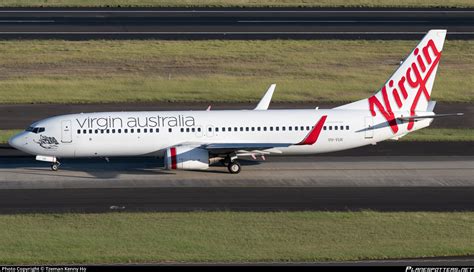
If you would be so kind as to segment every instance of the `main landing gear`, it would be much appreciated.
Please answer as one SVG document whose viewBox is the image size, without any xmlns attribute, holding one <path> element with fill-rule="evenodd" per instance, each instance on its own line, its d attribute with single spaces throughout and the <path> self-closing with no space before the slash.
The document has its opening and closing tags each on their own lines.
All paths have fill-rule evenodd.
<svg viewBox="0 0 474 272">
<path fill-rule="evenodd" d="M 230 162 L 227 167 L 229 172 L 233 174 L 238 174 L 241 170 L 241 166 L 239 162 L 235 160 L 231 162 Z"/>
<path fill-rule="evenodd" d="M 227 156 L 224 160 L 223 162 L 226 167 L 227 165 L 228 171 L 232 174 L 237 174 L 241 171 L 241 167 L 240 163 L 236 160 L 237 158 L 237 156 Z"/>
<path fill-rule="evenodd" d="M 53 171 L 57 171 L 59 169 L 60 163 L 59 161 L 55 161 L 57 162 L 53 162 L 51 166 L 51 170 Z"/>
</svg>

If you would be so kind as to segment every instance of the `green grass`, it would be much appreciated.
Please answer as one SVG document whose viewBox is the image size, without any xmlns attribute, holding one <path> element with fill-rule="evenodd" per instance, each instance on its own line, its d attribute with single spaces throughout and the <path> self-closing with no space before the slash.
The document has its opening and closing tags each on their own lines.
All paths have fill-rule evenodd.
<svg viewBox="0 0 474 272">
<path fill-rule="evenodd" d="M 23 130 L 16 129 L 18 130 L 0 130 L 0 144 L 5 144 L 7 143 L 9 138 Z"/>
<path fill-rule="evenodd" d="M 277 84 L 277 90 L 274 97 L 274 101 L 322 101 L 345 102 L 367 97 L 374 93 L 397 67 L 400 60 L 410 52 L 418 41 L 299 41 L 286 40 L 266 41 L 134 41 L 92 41 L 26 40 L 22 41 L 0 41 L 0 103 L 74 103 L 119 102 L 182 101 L 218 101 L 241 102 L 257 101 L 272 82 Z M 451 41 L 447 40 L 433 92 L 434 100 L 453 102 L 474 102 L 474 41 Z"/>
<path fill-rule="evenodd" d="M 467 255 L 474 255 L 474 239 L 473 232 L 474 212 L 452 212 L 448 213 L 426 212 L 367 212 L 281 212 L 267 213 L 233 212 L 153 213 L 62 214 L 0 215 L 0 263 L 5 264 L 71 263 L 207 262 L 241 262 L 288 261 L 298 262 L 330 260 L 348 260 Z"/>
<path fill-rule="evenodd" d="M 401 138 L 401 141 L 426 141 L 430 142 L 435 141 L 474 141 L 474 129 L 466 128 L 459 129 L 437 128 L 426 128 L 414 132 L 407 135 Z M 0 130 L 0 144 L 6 144 L 9 138 L 23 130 L 16 130 Z"/>
<path fill-rule="evenodd" d="M 437 128 L 426 128 L 414 132 L 407 135 L 401 138 L 401 141 L 423 141 L 427 142 L 442 141 L 474 141 L 474 129 L 459 129 Z"/>
<path fill-rule="evenodd" d="M 100 1 L 92 0 L 4 0 L 0 3 L 0 7 L 36 7 L 40 6 L 47 7 L 103 7 L 108 6 L 115 7 L 119 6 L 122 7 L 471 7 L 474 5 L 472 1 L 468 0 L 432 0 L 428 2 L 421 0 L 401 0 L 397 1 L 383 0 L 353 0 L 349 1 L 339 0 L 301 0 L 297 1 L 291 0 L 194 0 L 104 0 Z"/>
<path fill-rule="evenodd" d="M 13 130 L 0 130 L 0 144 L 4 144 L 7 143 L 8 139 L 14 135 L 22 131 L 21 129 L 15 129 Z"/>
</svg>

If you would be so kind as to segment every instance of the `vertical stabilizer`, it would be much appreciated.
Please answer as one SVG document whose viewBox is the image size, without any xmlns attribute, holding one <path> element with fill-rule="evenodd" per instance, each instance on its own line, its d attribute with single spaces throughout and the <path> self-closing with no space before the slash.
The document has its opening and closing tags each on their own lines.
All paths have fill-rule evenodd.
<svg viewBox="0 0 474 272">
<path fill-rule="evenodd" d="M 373 114 L 379 112 L 388 117 L 393 111 L 408 111 L 413 115 L 415 111 L 426 111 L 431 94 L 446 35 L 446 30 L 430 30 L 421 41 L 385 83 L 381 89 L 376 94 L 369 98 L 338 107 L 336 109 L 369 109 Z"/>
</svg>

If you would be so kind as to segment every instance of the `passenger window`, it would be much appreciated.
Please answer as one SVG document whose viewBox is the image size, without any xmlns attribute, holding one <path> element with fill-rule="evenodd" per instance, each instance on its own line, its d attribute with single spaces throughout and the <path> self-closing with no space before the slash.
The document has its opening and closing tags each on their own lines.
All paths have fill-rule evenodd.
<svg viewBox="0 0 474 272">
<path fill-rule="evenodd" d="M 277 127 L 279 126 L 275 127 L 276 131 L 279 131 L 279 127 Z"/>
<path fill-rule="evenodd" d="M 118 133 L 120 134 L 121 133 L 121 129 L 118 129 Z"/>
<path fill-rule="evenodd" d="M 84 129 L 82 132 L 84 133 L 82 134 L 86 134 L 87 132 L 88 131 Z"/>
<path fill-rule="evenodd" d="M 159 133 L 159 128 L 156 128 L 155 131 L 157 133 Z"/>
<path fill-rule="evenodd" d="M 257 131 L 261 131 L 261 127 L 257 127 Z"/>
<path fill-rule="evenodd" d="M 146 127 L 144 130 L 144 133 L 147 133 L 148 131 Z"/>
<path fill-rule="evenodd" d="M 98 134 L 99 131 L 97 130 L 95 130 L 95 134 Z"/>
<path fill-rule="evenodd" d="M 128 129 L 124 129 L 124 133 L 128 133 Z"/>
<path fill-rule="evenodd" d="M 172 128 L 170 128 L 168 130 L 170 134 L 172 132 Z"/>
<path fill-rule="evenodd" d="M 195 128 L 190 129 L 193 131 L 191 132 L 195 132 Z"/>
<path fill-rule="evenodd" d="M 105 132 L 102 128 L 101 133 L 101 134 L 105 134 L 103 133 Z"/>
<path fill-rule="evenodd" d="M 349 126 L 346 126 L 346 130 L 349 130 Z"/>
<path fill-rule="evenodd" d="M 137 133 L 140 133 L 141 131 L 141 129 L 137 129 Z"/>
<path fill-rule="evenodd" d="M 190 132 L 190 129 L 188 128 L 186 128 L 186 132 Z"/>
<path fill-rule="evenodd" d="M 268 128 L 270 129 L 268 130 L 273 131 L 273 127 L 272 126 Z"/>
<path fill-rule="evenodd" d="M 81 130 L 77 130 L 77 134 L 81 134 Z"/>
<path fill-rule="evenodd" d="M 338 130 L 338 126 L 334 126 L 334 130 Z"/>
<path fill-rule="evenodd" d="M 282 128 L 282 131 L 286 131 L 286 127 L 284 125 Z"/>
<path fill-rule="evenodd" d="M 295 131 L 298 131 L 298 127 L 296 125 L 294 128 Z"/>
<path fill-rule="evenodd" d="M 149 133 L 153 133 L 153 129 L 150 128 L 149 131 Z"/>
<path fill-rule="evenodd" d="M 263 131 L 267 131 L 267 127 L 263 127 Z"/>
<path fill-rule="evenodd" d="M 308 132 L 310 130 L 310 126 L 307 126 L 306 129 Z"/>
<path fill-rule="evenodd" d="M 134 133 L 134 129 L 132 129 L 131 128 L 130 133 Z"/>
<path fill-rule="evenodd" d="M 240 131 L 243 131 L 243 127 L 240 127 Z"/>
<path fill-rule="evenodd" d="M 211 126 L 210 128 L 209 126 L 208 131 L 211 132 L 212 130 Z"/>
<path fill-rule="evenodd" d="M 328 130 L 332 130 L 332 126 L 327 127 L 330 129 Z"/>
<path fill-rule="evenodd" d="M 93 130 L 91 129 L 89 129 L 89 134 L 92 134 L 93 132 Z"/>
<path fill-rule="evenodd" d="M 230 127 L 228 127 L 228 132 L 231 132 L 232 130 L 232 128 Z"/>
<path fill-rule="evenodd" d="M 39 128 L 39 131 L 40 133 L 45 131 L 45 128 L 41 127 L 43 128 Z"/>
<path fill-rule="evenodd" d="M 112 133 L 115 133 L 115 129 L 112 129 Z"/>
<path fill-rule="evenodd" d="M 196 131 L 201 132 L 201 128 L 200 127 L 196 129 L 198 130 Z"/>
<path fill-rule="evenodd" d="M 246 131 L 248 132 L 249 131 L 249 127 L 246 127 Z"/>
<path fill-rule="evenodd" d="M 304 126 L 301 126 L 300 129 L 302 131 L 304 131 Z"/>
<path fill-rule="evenodd" d="M 326 130 L 327 129 L 326 126 L 323 126 L 323 130 Z"/>
<path fill-rule="evenodd" d="M 219 128 L 217 126 L 215 129 L 216 132 L 219 132 Z"/>
<path fill-rule="evenodd" d="M 223 128 L 222 126 L 222 132 L 225 132 L 226 131 L 224 126 Z"/>
<path fill-rule="evenodd" d="M 251 131 L 254 132 L 255 131 L 255 127 L 251 127 Z"/>
<path fill-rule="evenodd" d="M 289 131 L 292 131 L 292 127 L 290 125 L 288 128 Z"/>
<path fill-rule="evenodd" d="M 235 133 L 238 129 L 237 127 L 234 127 L 234 128 Z"/>
<path fill-rule="evenodd" d="M 108 135 L 110 133 L 110 129 L 107 129 L 106 132 Z"/>
</svg>

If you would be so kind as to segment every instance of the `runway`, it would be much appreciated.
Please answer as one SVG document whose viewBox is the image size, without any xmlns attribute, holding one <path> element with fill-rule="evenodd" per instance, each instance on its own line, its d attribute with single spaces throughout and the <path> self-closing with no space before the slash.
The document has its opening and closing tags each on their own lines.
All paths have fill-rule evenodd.
<svg viewBox="0 0 474 272">
<path fill-rule="evenodd" d="M 474 156 L 348 157 L 305 156 L 301 157 L 269 157 L 265 163 L 254 161 L 242 161 L 243 171 L 237 175 L 228 174 L 223 166 L 214 166 L 208 171 L 169 171 L 161 169 L 161 160 L 132 158 L 116 159 L 109 162 L 94 160 L 78 160 L 64 161 L 61 171 L 51 172 L 48 164 L 37 162 L 32 158 L 1 159 L 0 164 L 0 213 L 37 212 L 67 212 L 148 211 L 194 211 L 199 210 L 270 211 L 320 210 L 339 211 L 343 210 L 410 211 L 474 211 L 474 182 L 473 178 Z"/>
<path fill-rule="evenodd" d="M 122 9 L 57 9 L 50 8 L 46 9 L 0 9 L 0 39 L 37 38 L 87 39 L 286 39 L 420 39 L 429 29 L 442 28 L 448 29 L 449 39 L 472 39 L 474 35 L 474 9 L 333 9 L 283 9 L 279 8 L 267 9 Z"/>
</svg>

